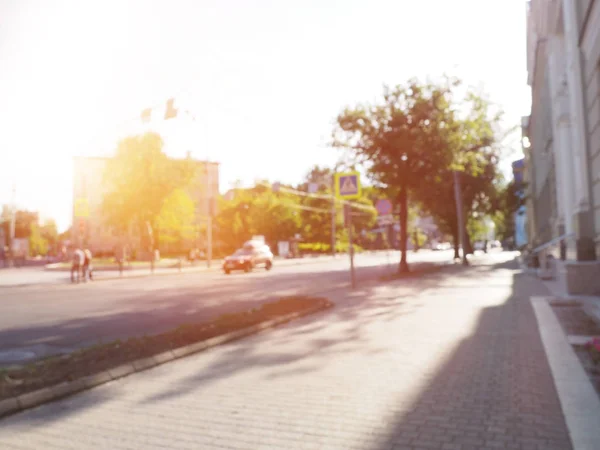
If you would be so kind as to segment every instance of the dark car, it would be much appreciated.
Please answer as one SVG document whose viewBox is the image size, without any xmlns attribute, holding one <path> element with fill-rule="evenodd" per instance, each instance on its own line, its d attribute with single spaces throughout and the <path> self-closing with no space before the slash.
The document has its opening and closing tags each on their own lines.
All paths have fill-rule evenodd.
<svg viewBox="0 0 600 450">
<path fill-rule="evenodd" d="M 267 245 L 263 245 L 259 247 L 245 247 L 236 251 L 233 255 L 226 257 L 223 264 L 223 269 L 225 274 L 229 274 L 232 270 L 242 270 L 249 273 L 253 268 L 262 266 L 267 270 L 271 270 L 273 263 L 273 254 Z"/>
</svg>

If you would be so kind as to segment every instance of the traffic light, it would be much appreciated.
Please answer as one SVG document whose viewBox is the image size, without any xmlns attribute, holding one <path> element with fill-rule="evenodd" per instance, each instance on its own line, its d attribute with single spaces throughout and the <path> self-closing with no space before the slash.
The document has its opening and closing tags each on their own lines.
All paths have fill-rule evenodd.
<svg viewBox="0 0 600 450">
<path fill-rule="evenodd" d="M 164 119 L 166 120 L 177 117 L 178 110 L 173 106 L 174 102 L 174 101 L 173 97 L 167 101 L 165 114 Z"/>
</svg>

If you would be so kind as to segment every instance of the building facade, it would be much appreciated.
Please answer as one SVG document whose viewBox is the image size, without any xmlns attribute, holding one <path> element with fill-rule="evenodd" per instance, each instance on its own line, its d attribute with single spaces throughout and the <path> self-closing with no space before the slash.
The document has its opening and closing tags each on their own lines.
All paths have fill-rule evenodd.
<svg viewBox="0 0 600 450">
<path fill-rule="evenodd" d="M 109 159 L 101 157 L 75 157 L 74 161 L 73 194 L 73 216 L 72 239 L 74 244 L 88 247 L 94 254 L 103 253 L 110 254 L 125 246 L 124 237 L 116 234 L 106 224 L 103 216 L 102 205 L 104 197 L 108 193 L 108 188 L 104 182 L 104 177 L 106 165 Z M 196 224 L 199 229 L 205 228 L 209 212 L 214 209 L 215 201 L 219 195 L 219 164 L 215 162 L 193 160 L 196 164 L 196 171 L 192 182 L 187 189 L 188 193 L 195 203 Z M 133 238 L 133 246 L 140 246 L 139 239 Z M 131 237 L 127 237 L 128 245 L 132 245 Z"/>
<path fill-rule="evenodd" d="M 600 293 L 600 159 L 600 0 L 532 0 L 527 3 L 527 57 L 528 81 L 532 91 L 531 115 L 523 120 L 523 134 L 529 139 L 530 145 L 525 151 L 526 179 L 528 198 L 528 230 L 533 247 L 540 248 L 544 255 L 551 254 L 563 262 L 559 271 L 565 278 L 567 290 L 571 293 Z"/>
</svg>

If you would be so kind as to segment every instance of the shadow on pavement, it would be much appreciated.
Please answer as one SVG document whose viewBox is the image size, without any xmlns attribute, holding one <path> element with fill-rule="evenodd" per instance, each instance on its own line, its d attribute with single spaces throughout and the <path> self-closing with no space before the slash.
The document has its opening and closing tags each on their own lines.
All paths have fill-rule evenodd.
<svg viewBox="0 0 600 450">
<path fill-rule="evenodd" d="M 545 295 L 545 289 L 538 281 L 516 271 L 516 262 L 509 262 L 487 267 L 483 266 L 457 269 L 473 272 L 473 276 L 496 269 L 514 270 L 512 292 L 504 303 L 483 309 L 472 334 L 460 342 L 450 356 L 440 366 L 411 405 L 398 405 L 397 412 L 386 421 L 387 429 L 372 449 L 381 450 L 418 448 L 463 449 L 511 448 L 518 449 L 538 448 L 566 450 L 572 447 L 529 297 L 533 295 Z M 333 310 L 314 320 L 306 320 L 288 326 L 282 341 L 277 341 L 272 350 L 259 352 L 256 347 L 268 343 L 263 339 L 250 339 L 237 345 L 209 362 L 199 373 L 183 378 L 166 390 L 140 401 L 138 406 L 170 400 L 190 392 L 210 389 L 211 383 L 257 366 L 278 368 L 266 375 L 265 380 L 312 373 L 327 359 L 359 351 L 378 352 L 364 343 L 369 338 L 362 333 L 368 324 L 415 312 L 420 300 L 414 295 L 443 281 L 448 272 L 425 276 L 402 296 L 372 296 L 375 287 L 368 287 L 353 293 Z M 340 321 L 346 326 L 335 339 L 310 339 L 310 333 Z M 290 354 L 276 351 L 277 345 L 298 338 L 303 339 L 308 343 L 301 351 Z M 306 358 L 307 364 L 286 366 Z"/>
<path fill-rule="evenodd" d="M 267 376 L 272 378 L 301 373 L 309 373 L 312 369 L 304 367 L 290 371 L 284 365 L 300 361 L 310 356 L 311 361 L 317 369 L 319 359 L 325 360 L 340 354 L 361 351 L 364 347 L 363 329 L 374 322 L 390 321 L 400 316 L 411 314 L 420 307 L 419 302 L 414 299 L 423 290 L 434 287 L 450 274 L 456 273 L 455 267 L 451 266 L 446 270 L 421 276 L 416 273 L 414 278 L 408 278 L 368 285 L 351 292 L 345 292 L 339 300 L 334 298 L 335 308 L 315 318 L 311 317 L 287 325 L 284 337 L 276 341 L 272 349 L 265 354 L 261 345 L 263 341 L 260 337 L 237 343 L 232 349 L 225 352 L 215 361 L 203 367 L 201 372 L 189 377 L 183 378 L 166 390 L 141 401 L 140 405 L 168 400 L 185 395 L 190 391 L 209 388 L 210 384 L 230 375 L 243 372 L 257 366 L 270 367 L 281 367 L 283 371 Z M 310 334 L 340 320 L 346 325 L 335 339 L 310 339 Z M 276 347 L 297 339 L 301 339 L 308 343 L 307 347 L 295 353 L 276 352 Z M 375 291 L 387 284 L 404 287 L 407 294 L 373 295 Z M 378 350 L 369 348 L 369 354 Z M 457 270 L 469 270 L 458 267 Z"/>
<path fill-rule="evenodd" d="M 418 398 L 413 404 L 402 407 L 403 411 L 388 422 L 387 435 L 375 449 L 379 450 L 419 448 L 470 449 L 505 448 L 516 449 L 570 449 L 571 445 L 561 408 L 539 333 L 536 319 L 529 300 L 530 296 L 546 294 L 545 289 L 539 282 L 517 272 L 513 277 L 513 292 L 502 305 L 485 308 L 481 313 L 474 333 L 459 343 L 456 349 L 442 364 L 434 377 L 421 392 Z M 518 268 L 514 261 L 493 266 L 473 268 L 479 271 Z"/>
</svg>

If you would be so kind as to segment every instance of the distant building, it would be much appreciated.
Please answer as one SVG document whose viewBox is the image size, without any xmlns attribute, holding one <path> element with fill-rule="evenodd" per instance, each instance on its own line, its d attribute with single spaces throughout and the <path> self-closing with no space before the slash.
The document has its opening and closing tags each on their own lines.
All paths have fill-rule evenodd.
<svg viewBox="0 0 600 450">
<path fill-rule="evenodd" d="M 95 253 L 110 253 L 123 244 L 118 236 L 105 225 L 102 212 L 102 203 L 108 188 L 104 182 L 105 169 L 109 158 L 99 157 L 75 157 L 74 161 L 73 194 L 73 217 L 72 240 L 88 247 Z M 197 165 L 196 175 L 188 189 L 189 196 L 196 202 L 196 219 L 198 224 L 203 223 L 208 215 L 210 206 L 210 199 L 216 199 L 219 194 L 219 163 L 205 161 L 193 160 Z M 206 180 L 210 180 L 209 187 Z M 80 229 L 85 230 L 81 234 Z"/>
</svg>

